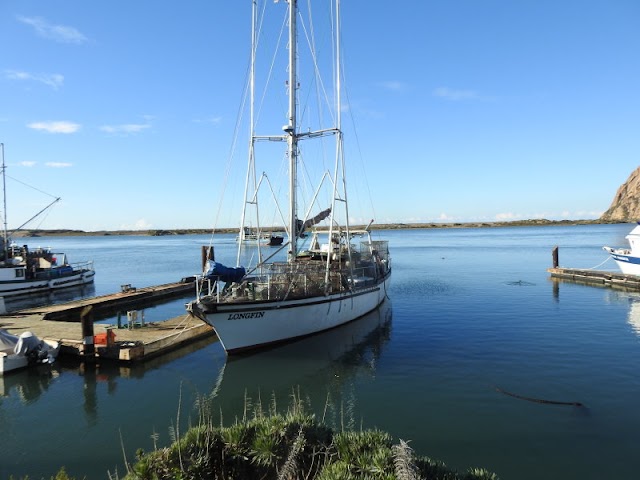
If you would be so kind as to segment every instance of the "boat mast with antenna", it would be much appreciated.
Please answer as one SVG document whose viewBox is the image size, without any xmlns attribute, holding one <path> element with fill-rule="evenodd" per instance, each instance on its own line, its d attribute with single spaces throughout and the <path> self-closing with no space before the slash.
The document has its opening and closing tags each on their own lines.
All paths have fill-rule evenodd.
<svg viewBox="0 0 640 480">
<path fill-rule="evenodd" d="M 4 259 L 8 259 L 8 236 L 7 219 L 6 196 L 6 185 L 5 168 L 6 170 L 4 151 L 4 143 L 0 143 L 0 148 L 2 152 L 2 169 L 3 191 L 3 239 Z"/>
</svg>

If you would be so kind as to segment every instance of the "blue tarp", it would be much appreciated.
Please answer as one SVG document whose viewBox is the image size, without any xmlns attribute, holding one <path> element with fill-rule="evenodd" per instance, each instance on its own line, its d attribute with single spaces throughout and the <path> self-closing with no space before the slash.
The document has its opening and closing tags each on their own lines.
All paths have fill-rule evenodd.
<svg viewBox="0 0 640 480">
<path fill-rule="evenodd" d="M 207 270 L 205 274 L 206 279 L 219 280 L 225 282 L 240 282 L 244 276 L 246 272 L 244 267 L 227 267 L 217 262 L 209 261 Z"/>
</svg>

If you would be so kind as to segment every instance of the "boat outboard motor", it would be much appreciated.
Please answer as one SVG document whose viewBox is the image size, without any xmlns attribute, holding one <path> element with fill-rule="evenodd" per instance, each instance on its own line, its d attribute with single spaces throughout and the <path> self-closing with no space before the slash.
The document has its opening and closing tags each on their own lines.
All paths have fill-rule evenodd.
<svg viewBox="0 0 640 480">
<path fill-rule="evenodd" d="M 14 349 L 14 353 L 28 357 L 30 361 L 40 363 L 53 362 L 49 355 L 48 348 L 46 348 L 44 342 L 34 335 L 32 332 L 27 331 L 18 336 L 18 341 Z"/>
</svg>

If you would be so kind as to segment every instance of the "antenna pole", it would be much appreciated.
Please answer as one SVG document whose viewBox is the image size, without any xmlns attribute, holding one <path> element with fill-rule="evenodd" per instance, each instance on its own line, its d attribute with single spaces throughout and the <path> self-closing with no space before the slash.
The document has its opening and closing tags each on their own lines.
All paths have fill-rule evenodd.
<svg viewBox="0 0 640 480">
<path fill-rule="evenodd" d="M 4 151 L 4 143 L 0 143 L 0 147 L 2 151 L 2 169 L 3 191 L 3 228 L 4 250 L 4 259 L 6 260 L 8 257 L 8 239 L 7 216 L 6 193 L 6 182 L 5 171 L 6 169 Z"/>
<path fill-rule="evenodd" d="M 297 34 L 296 30 L 297 8 L 297 0 L 289 0 L 289 100 L 289 123 L 285 128 L 288 135 L 289 174 L 290 206 L 290 241 L 289 260 L 294 261 L 297 255 L 297 242 L 298 234 L 296 213 L 297 209 L 296 187 L 297 179 L 297 145 L 298 141 L 296 109 L 297 77 L 296 66 L 297 58 Z"/>
</svg>

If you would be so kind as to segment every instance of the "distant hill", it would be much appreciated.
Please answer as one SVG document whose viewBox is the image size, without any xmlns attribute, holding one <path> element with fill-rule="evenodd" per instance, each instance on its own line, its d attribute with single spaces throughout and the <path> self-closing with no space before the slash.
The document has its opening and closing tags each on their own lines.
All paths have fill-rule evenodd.
<svg viewBox="0 0 640 480">
<path fill-rule="evenodd" d="M 622 222 L 635 222 L 640 220 L 640 166 L 634 171 L 633 171 L 627 180 L 618 190 L 609 209 L 600 217 L 600 221 L 613 222 L 611 221 Z"/>
</svg>

